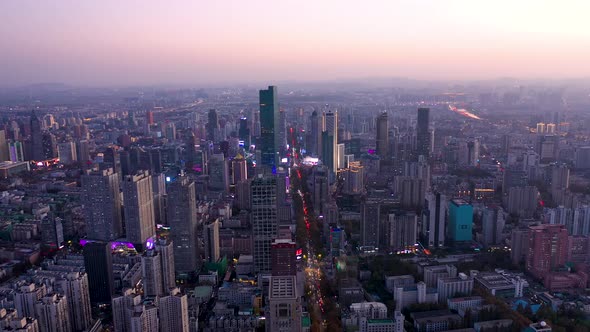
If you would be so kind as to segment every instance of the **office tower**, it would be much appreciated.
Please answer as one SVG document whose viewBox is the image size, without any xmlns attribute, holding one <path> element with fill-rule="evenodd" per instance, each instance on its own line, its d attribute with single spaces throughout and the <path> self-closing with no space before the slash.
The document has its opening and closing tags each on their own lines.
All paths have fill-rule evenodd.
<svg viewBox="0 0 590 332">
<path fill-rule="evenodd" d="M 372 201 L 365 201 L 361 203 L 361 236 L 360 245 L 363 246 L 378 248 L 379 247 L 380 231 L 380 203 Z"/>
<path fill-rule="evenodd" d="M 166 206 L 165 202 L 166 196 L 166 178 L 163 172 L 152 176 L 152 189 L 154 206 L 155 224 L 166 224 Z"/>
<path fill-rule="evenodd" d="M 86 162 L 90 160 L 90 150 L 88 140 L 81 140 L 76 142 L 76 152 L 77 160 L 81 162 Z"/>
<path fill-rule="evenodd" d="M 324 113 L 323 114 L 324 132 L 322 136 L 322 143 L 323 147 L 322 152 L 322 156 L 324 160 L 324 164 L 335 174 L 337 170 L 338 156 L 338 150 L 337 146 L 338 142 L 338 115 L 337 111 L 329 111 Z"/>
<path fill-rule="evenodd" d="M 272 242 L 271 251 L 271 262 L 272 266 L 271 271 L 273 276 L 290 276 L 288 275 L 296 276 L 297 272 L 296 259 L 296 244 L 290 239 L 276 239 Z"/>
<path fill-rule="evenodd" d="M 128 241 L 141 246 L 145 245 L 147 239 L 155 236 L 155 219 L 152 184 L 152 179 L 148 171 L 139 172 L 135 175 L 129 175 L 125 176 L 122 182 L 124 202 L 124 208 L 126 232 L 126 237 Z"/>
<path fill-rule="evenodd" d="M 149 249 L 144 252 L 141 258 L 142 272 L 142 279 L 144 294 L 147 297 L 151 297 L 162 296 L 165 290 L 164 289 L 162 279 L 162 268 L 161 264 L 162 260 L 157 250 Z"/>
<path fill-rule="evenodd" d="M 251 144 L 251 139 L 250 130 L 248 124 L 248 119 L 245 117 L 241 117 L 243 118 L 240 118 L 238 134 L 239 140 L 242 141 L 245 149 L 248 150 Z"/>
<path fill-rule="evenodd" d="M 428 192 L 425 197 L 425 209 L 423 210 L 422 223 L 422 240 L 424 245 L 430 248 L 444 246 L 445 240 L 446 228 L 445 230 L 448 202 L 446 196 L 438 192 Z"/>
<path fill-rule="evenodd" d="M 250 187 L 251 191 L 250 200 L 251 198 L 251 219 L 253 235 L 253 249 L 254 267 L 257 272 L 271 272 L 271 246 L 272 240 L 276 237 L 278 220 L 277 215 L 279 178 L 276 176 L 264 176 L 260 175 L 252 180 Z"/>
<path fill-rule="evenodd" d="M 246 159 L 240 154 L 238 153 L 234 158 L 232 161 L 232 184 L 236 185 L 238 182 L 246 180 L 248 178 L 247 165 Z"/>
<path fill-rule="evenodd" d="M 219 219 L 217 219 L 205 225 L 203 229 L 203 233 L 205 249 L 205 259 L 209 262 L 217 262 L 220 257 L 220 244 L 219 233 L 220 223 Z"/>
<path fill-rule="evenodd" d="M 159 301 L 160 327 L 160 332 L 189 332 L 189 308 L 187 295 L 182 295 L 177 287 L 170 290 L 170 291 L 168 296 L 161 297 Z"/>
<path fill-rule="evenodd" d="M 43 146 L 43 134 L 40 120 L 37 116 L 34 109 L 31 114 L 30 122 L 31 138 L 30 140 L 31 146 L 30 150 L 31 152 L 30 160 L 46 160 Z"/>
<path fill-rule="evenodd" d="M 482 223 L 482 228 L 483 244 L 487 247 L 491 245 L 501 244 L 500 243 L 502 239 L 502 233 L 505 223 L 505 217 L 504 210 L 500 207 L 486 207 L 483 212 Z"/>
<path fill-rule="evenodd" d="M 538 279 L 543 279 L 548 273 L 564 266 L 566 262 L 568 253 L 568 233 L 564 225 L 545 225 L 533 226 L 529 227 L 529 244 L 526 259 L 526 270 Z"/>
<path fill-rule="evenodd" d="M 211 141 L 215 141 L 215 139 L 218 134 L 220 126 L 219 123 L 218 115 L 215 109 L 210 109 L 208 113 L 208 120 L 206 128 L 207 132 L 207 140 Z"/>
<path fill-rule="evenodd" d="M 455 242 L 470 241 L 472 240 L 473 212 L 473 207 L 464 200 L 462 199 L 454 199 L 449 202 L 449 231 L 450 239 Z"/>
<path fill-rule="evenodd" d="M 81 177 L 82 191 L 81 199 L 84 206 L 84 210 L 87 238 L 92 240 L 107 241 L 115 240 L 123 235 L 123 228 L 121 212 L 121 201 L 119 189 L 119 179 L 117 174 L 113 172 L 113 168 L 109 168 L 101 171 L 89 171 Z"/>
<path fill-rule="evenodd" d="M 146 111 L 146 123 L 149 125 L 153 125 L 155 123 L 154 120 L 154 112 L 152 111 Z"/>
<path fill-rule="evenodd" d="M 77 154 L 76 147 L 74 143 L 75 142 L 64 142 L 58 144 L 58 156 L 60 160 L 60 163 L 65 164 L 69 164 L 74 162 L 78 160 L 77 158 Z"/>
<path fill-rule="evenodd" d="M 18 162 L 25 161 L 25 157 L 22 143 L 18 141 L 16 141 L 8 143 L 9 159 L 10 161 L 14 162 Z"/>
<path fill-rule="evenodd" d="M 430 128 L 430 108 L 419 108 L 417 114 L 417 120 L 416 135 L 417 143 L 417 155 L 422 155 L 428 158 L 431 152 L 431 145 L 432 147 Z"/>
<path fill-rule="evenodd" d="M 296 276 L 272 276 L 270 281 L 269 296 L 269 313 L 267 316 L 266 331 L 279 332 L 301 332 L 301 310 L 300 297 L 297 293 Z"/>
<path fill-rule="evenodd" d="M 277 94 L 277 88 L 274 86 L 269 86 L 267 90 L 259 90 L 261 134 L 257 144 L 257 149 L 260 150 L 261 156 L 261 166 L 268 168 L 273 169 L 277 166 L 280 146 L 278 129 L 279 127 L 279 108 Z"/>
<path fill-rule="evenodd" d="M 167 220 L 170 227 L 170 235 L 174 245 L 174 261 L 175 267 L 178 272 L 187 273 L 193 272 L 197 269 L 199 262 L 199 254 L 197 238 L 197 220 L 196 199 L 195 184 L 185 176 L 181 176 L 171 182 L 168 188 L 167 205 Z"/>
<path fill-rule="evenodd" d="M 376 122 L 376 153 L 383 159 L 387 159 L 390 157 L 389 150 L 389 137 L 388 116 L 387 112 L 383 112 L 377 117 Z"/>
<path fill-rule="evenodd" d="M 552 164 L 551 179 L 551 194 L 556 204 L 563 204 L 564 198 L 566 192 L 569 187 L 569 178 L 570 172 L 568 166 L 565 164 Z"/>
<path fill-rule="evenodd" d="M 412 249 L 416 243 L 417 223 L 418 218 L 416 214 L 412 212 L 413 213 L 405 213 L 389 214 L 389 222 L 390 226 L 389 243 L 388 243 L 392 250 L 401 250 Z"/>
<path fill-rule="evenodd" d="M 208 162 L 209 178 L 209 188 L 212 190 L 228 192 L 229 188 L 229 169 L 227 160 L 225 158 L 223 153 L 211 155 Z"/>
<path fill-rule="evenodd" d="M 81 272 L 70 272 L 58 281 L 65 297 L 67 299 L 68 305 L 69 320 L 73 330 L 78 331 L 83 331 L 90 327 L 92 320 L 91 304 L 90 300 L 88 274 Z"/>
<path fill-rule="evenodd" d="M 114 289 L 112 258 L 110 243 L 100 242 L 89 242 L 84 246 L 83 251 L 85 271 L 88 276 L 89 289 L 91 301 L 95 303 L 103 303 L 110 302 Z"/>
<path fill-rule="evenodd" d="M 8 144 L 6 140 L 6 131 L 2 129 L 1 131 L 0 129 L 0 162 L 3 161 L 9 161 L 10 159 L 8 147 Z"/>
<path fill-rule="evenodd" d="M 321 157 L 322 147 L 322 134 L 324 126 L 323 123 L 323 117 L 318 116 L 318 111 L 314 110 L 310 118 L 310 133 L 311 131 L 310 141 L 307 147 L 307 152 L 310 156 Z"/>
<path fill-rule="evenodd" d="M 56 294 L 49 294 L 41 298 L 35 305 L 35 318 L 38 320 L 40 331 L 63 332 L 68 332 L 72 331 L 69 314 L 68 313 L 68 305 L 67 300 L 64 296 Z"/>
<path fill-rule="evenodd" d="M 165 135 L 167 139 L 174 141 L 176 138 L 176 124 L 173 122 L 169 122 L 167 123 L 166 124 L 166 130 Z"/>
<path fill-rule="evenodd" d="M 344 186 L 343 191 L 348 194 L 354 194 L 362 192 L 364 189 L 364 168 L 359 161 L 354 161 L 349 163 L 348 169 L 344 171 L 343 175 L 344 181 Z"/>
</svg>

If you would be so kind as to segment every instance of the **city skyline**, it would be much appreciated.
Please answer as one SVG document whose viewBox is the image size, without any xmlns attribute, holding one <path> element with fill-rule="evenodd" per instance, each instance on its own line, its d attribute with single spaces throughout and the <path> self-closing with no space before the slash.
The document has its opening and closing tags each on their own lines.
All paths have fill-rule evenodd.
<svg viewBox="0 0 590 332">
<path fill-rule="evenodd" d="M 0 3 L 0 37 L 6 43 L 0 65 L 3 69 L 4 87 L 50 82 L 59 82 L 83 86 L 223 83 L 295 80 L 300 81 L 317 81 L 373 77 L 407 77 L 424 80 L 492 79 L 506 76 L 522 78 L 571 78 L 590 77 L 590 70 L 580 65 L 590 56 L 589 30 L 584 25 L 584 14 L 590 10 L 590 4 L 576 0 L 565 6 L 549 1 L 496 2 L 492 4 L 464 1 L 377 1 L 367 4 L 344 1 L 270 3 L 266 1 L 203 3 L 183 1 L 173 3 L 157 2 L 148 3 L 104 1 L 83 3 L 70 1 L 48 4 L 31 1 L 8 1 Z"/>
</svg>

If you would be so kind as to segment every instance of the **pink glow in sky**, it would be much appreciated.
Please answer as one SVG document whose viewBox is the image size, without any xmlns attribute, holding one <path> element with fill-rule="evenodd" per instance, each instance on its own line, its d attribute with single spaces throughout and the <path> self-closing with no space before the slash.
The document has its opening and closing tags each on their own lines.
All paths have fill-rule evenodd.
<svg viewBox="0 0 590 332">
<path fill-rule="evenodd" d="M 192 84 L 212 82 L 295 80 L 329 80 L 341 78 L 400 76 L 422 79 L 482 79 L 508 76 L 526 78 L 558 78 L 590 76 L 590 24 L 587 17 L 590 12 L 590 1 L 569 1 L 387 0 L 278 0 L 272 1 L 250 0 L 109 0 L 91 1 L 69 0 L 46 1 L 32 0 L 1 0 L 0 8 L 0 85 L 15 85 L 42 82 L 60 82 L 85 85 L 126 84 Z"/>
</svg>

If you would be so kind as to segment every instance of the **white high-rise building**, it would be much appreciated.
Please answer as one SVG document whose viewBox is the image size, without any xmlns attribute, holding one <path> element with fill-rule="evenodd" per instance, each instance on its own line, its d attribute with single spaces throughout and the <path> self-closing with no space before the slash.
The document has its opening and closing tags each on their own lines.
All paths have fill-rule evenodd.
<svg viewBox="0 0 590 332">
<path fill-rule="evenodd" d="M 174 246 L 171 240 L 158 239 L 160 240 L 156 244 L 155 249 L 158 253 L 161 259 L 162 277 L 162 281 L 164 292 L 167 292 L 170 288 L 174 288 L 176 285 L 175 273 L 174 252 Z"/>
<path fill-rule="evenodd" d="M 218 218 L 210 223 L 204 226 L 203 235 L 204 239 L 206 259 L 210 262 L 217 262 L 220 257 L 220 249 L 219 234 L 220 222 Z"/>
<path fill-rule="evenodd" d="M 159 303 L 160 325 L 160 332 L 189 332 L 189 316 L 188 299 L 187 295 L 181 294 L 179 288 L 175 288 L 170 291 L 169 295 L 160 298 Z"/>
<path fill-rule="evenodd" d="M 35 317 L 35 305 L 37 302 L 39 300 L 47 294 L 47 290 L 45 285 L 37 285 L 32 283 L 30 284 L 21 286 L 16 292 L 14 298 L 14 304 L 17 311 L 19 317 Z"/>
<path fill-rule="evenodd" d="M 69 310 L 67 300 L 64 296 L 56 294 L 48 294 L 39 300 L 35 305 L 35 318 L 38 320 L 40 331 L 61 332 L 71 332 L 72 328 L 70 322 L 68 311 Z"/>
<path fill-rule="evenodd" d="M 73 329 L 77 331 L 82 331 L 87 329 L 92 323 L 92 316 L 89 289 L 88 274 L 81 272 L 74 272 L 66 274 L 59 282 L 61 290 L 68 302 L 70 323 Z"/>
<path fill-rule="evenodd" d="M 161 257 L 157 251 L 152 249 L 153 250 L 148 250 L 143 254 L 141 259 L 142 265 L 142 279 L 144 294 L 147 297 L 153 297 L 160 296 L 164 294 L 164 289 L 163 287 L 162 276 Z"/>
<path fill-rule="evenodd" d="M 155 233 L 155 218 L 153 196 L 152 180 L 148 171 L 142 171 L 135 175 L 129 175 L 124 177 L 122 183 L 124 198 L 124 206 L 126 233 L 127 240 L 135 244 L 144 245 L 148 238 L 154 237 Z"/>
</svg>

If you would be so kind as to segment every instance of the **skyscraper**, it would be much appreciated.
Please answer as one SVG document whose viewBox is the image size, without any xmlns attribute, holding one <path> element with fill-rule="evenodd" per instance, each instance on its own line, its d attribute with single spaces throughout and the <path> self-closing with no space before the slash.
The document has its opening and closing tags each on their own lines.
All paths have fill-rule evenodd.
<svg viewBox="0 0 590 332">
<path fill-rule="evenodd" d="M 323 114 L 324 122 L 324 133 L 325 133 L 322 137 L 322 143 L 324 147 L 322 152 L 322 156 L 326 161 L 323 163 L 328 166 L 333 173 L 336 173 L 337 169 L 338 157 L 338 151 L 337 147 L 338 141 L 338 115 L 337 111 L 328 111 Z M 331 156 L 327 155 L 330 154 Z"/>
<path fill-rule="evenodd" d="M 117 174 L 112 171 L 114 170 L 110 168 L 100 171 L 89 171 L 81 177 L 82 191 L 81 197 L 84 208 L 87 237 L 94 240 L 107 241 L 115 240 L 123 235 L 123 228 L 121 212 L 121 202 L 119 188 L 119 179 Z"/>
<path fill-rule="evenodd" d="M 248 125 L 249 120 L 245 117 L 241 117 L 243 118 L 240 118 L 238 134 L 239 140 L 244 142 L 244 147 L 247 151 L 248 150 L 251 144 L 251 140 L 250 129 Z"/>
<path fill-rule="evenodd" d="M 380 209 L 381 205 L 379 202 L 371 201 L 365 201 L 361 203 L 361 240 L 360 242 L 361 246 L 368 246 L 376 248 L 380 247 L 379 246 L 380 232 Z"/>
<path fill-rule="evenodd" d="M 6 131 L 2 129 L 1 131 L 0 129 L 0 162 L 2 161 L 6 161 L 10 160 L 10 158 L 8 148 L 8 144 L 6 140 Z"/>
<path fill-rule="evenodd" d="M 260 112 L 261 134 L 257 148 L 261 153 L 261 165 L 273 169 L 278 165 L 278 150 L 280 147 L 278 127 L 279 129 L 279 108 L 277 94 L 277 88 L 274 86 L 269 86 L 268 89 L 259 91 Z"/>
<path fill-rule="evenodd" d="M 473 212 L 473 207 L 464 200 L 462 199 L 454 199 L 449 202 L 449 234 L 452 241 L 459 242 L 472 240 Z"/>
<path fill-rule="evenodd" d="M 390 231 L 389 238 L 389 246 L 394 250 L 403 250 L 408 249 L 414 246 L 416 242 L 417 224 L 417 218 L 416 213 L 404 213 L 389 214 Z"/>
<path fill-rule="evenodd" d="M 425 199 L 425 209 L 423 210 L 422 221 L 422 232 L 421 230 L 423 245 L 429 247 L 439 247 L 444 245 L 445 239 L 445 231 L 446 217 L 448 204 L 446 196 L 436 192 L 427 192 Z"/>
<path fill-rule="evenodd" d="M 505 223 L 505 218 L 503 209 L 499 207 L 486 207 L 483 212 L 482 223 L 482 228 L 483 242 L 486 247 L 492 245 L 499 244 L 501 240 L 502 231 L 504 227 Z"/>
<path fill-rule="evenodd" d="M 321 157 L 322 147 L 322 134 L 324 125 L 323 124 L 323 117 L 318 116 L 317 110 L 314 110 L 310 118 L 310 133 L 311 131 L 310 141 L 307 147 L 308 151 L 307 152 L 311 155 L 317 157 Z"/>
<path fill-rule="evenodd" d="M 208 162 L 209 178 L 209 185 L 210 189 L 225 192 L 229 191 L 229 182 L 230 184 L 228 162 L 225 158 L 223 153 L 220 153 L 211 155 Z"/>
<path fill-rule="evenodd" d="M 264 176 L 260 175 L 251 182 L 251 219 L 253 234 L 253 245 L 254 247 L 253 254 L 255 270 L 258 272 L 271 272 L 271 253 L 270 255 L 272 240 L 276 237 L 277 229 L 277 206 L 278 176 Z"/>
<path fill-rule="evenodd" d="M 164 292 L 167 292 L 171 288 L 176 286 L 175 274 L 174 253 L 173 242 L 170 240 L 162 239 L 158 239 L 155 245 L 155 249 L 160 257 L 161 261 L 162 281 Z"/>
<path fill-rule="evenodd" d="M 247 163 L 245 158 L 240 154 L 237 154 L 232 161 L 232 184 L 236 185 L 238 182 L 246 180 L 248 178 L 247 169 Z"/>
<path fill-rule="evenodd" d="M 199 255 L 196 229 L 197 231 L 196 195 L 194 182 L 190 181 L 187 176 L 180 176 L 170 184 L 168 190 L 167 203 L 167 218 L 170 228 L 170 235 L 174 245 L 174 262 L 176 270 L 183 273 L 190 273 L 197 269 L 199 262 Z"/>
<path fill-rule="evenodd" d="M 422 155 L 426 157 L 430 156 L 432 141 L 431 143 L 430 124 L 430 115 L 429 117 L 430 109 L 428 108 L 418 108 L 417 119 L 416 135 L 417 143 L 417 155 Z"/>
<path fill-rule="evenodd" d="M 210 109 L 208 113 L 207 132 L 207 140 L 211 141 L 215 141 L 217 135 L 215 134 L 219 132 L 220 125 L 219 124 L 218 115 L 215 109 Z"/>
<path fill-rule="evenodd" d="M 64 296 L 53 293 L 54 294 L 48 294 L 42 298 L 35 305 L 35 318 L 38 320 L 40 331 L 50 331 L 61 332 L 72 331 L 70 319 L 68 312 L 68 305 L 67 300 Z"/>
<path fill-rule="evenodd" d="M 89 290 L 90 296 L 90 300 L 95 303 L 107 303 L 111 301 L 111 297 L 114 292 L 114 285 L 113 274 L 112 257 L 110 243 L 100 242 L 90 242 L 84 246 L 83 251 L 85 271 L 88 275 Z"/>
<path fill-rule="evenodd" d="M 389 141 L 389 137 L 388 116 L 387 112 L 383 112 L 377 117 L 376 122 L 376 153 L 383 159 L 387 159 L 390 157 L 389 150 L 390 146 Z"/>
<path fill-rule="evenodd" d="M 30 122 L 31 138 L 30 142 L 31 146 L 30 150 L 31 154 L 29 159 L 34 160 L 46 160 L 43 146 L 43 134 L 40 120 L 37 116 L 34 109 L 31 114 Z"/>
<path fill-rule="evenodd" d="M 135 175 L 131 175 L 125 176 L 122 183 L 124 199 L 124 208 L 126 232 L 126 236 L 127 240 L 141 247 L 146 243 L 147 239 L 155 236 L 155 215 L 154 210 L 152 180 L 148 171 L 139 172 Z"/>
</svg>

